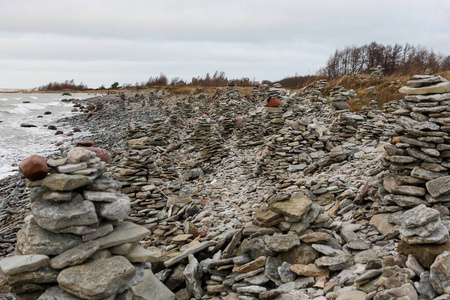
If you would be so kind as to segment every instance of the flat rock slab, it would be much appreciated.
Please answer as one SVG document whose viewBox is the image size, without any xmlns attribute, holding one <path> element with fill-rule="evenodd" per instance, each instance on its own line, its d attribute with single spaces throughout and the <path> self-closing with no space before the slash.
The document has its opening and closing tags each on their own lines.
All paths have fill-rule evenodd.
<svg viewBox="0 0 450 300">
<path fill-rule="evenodd" d="M 399 92 L 404 94 L 413 95 L 437 94 L 450 92 L 450 83 L 448 82 L 443 82 L 432 85 L 420 87 L 416 88 L 405 86 L 399 89 Z"/>
<path fill-rule="evenodd" d="M 97 191 L 92 191 L 84 190 L 83 195 L 86 200 L 88 200 L 96 202 L 113 202 L 118 200 L 118 196 L 113 192 Z"/>
<path fill-rule="evenodd" d="M 14 286 L 22 284 L 27 284 L 34 283 L 32 284 L 49 283 L 56 282 L 57 277 L 58 275 L 58 271 L 50 268 L 48 265 L 37 270 L 29 272 L 8 276 L 8 283 L 10 286 Z"/>
<path fill-rule="evenodd" d="M 25 220 L 25 224 L 17 234 L 17 244 L 16 249 L 22 254 L 34 254 L 57 255 L 69 249 L 81 244 L 81 238 L 72 234 L 57 234 L 43 229 L 37 225 L 33 218 L 27 217 Z"/>
<path fill-rule="evenodd" d="M 139 246 L 137 246 L 129 253 L 125 256 L 130 262 L 136 263 L 141 262 L 139 263 L 151 262 L 153 258 L 154 252 L 152 251 Z"/>
<path fill-rule="evenodd" d="M 108 297 L 115 294 L 121 286 L 129 282 L 135 276 L 135 267 L 124 257 L 120 256 L 116 256 L 106 259 L 99 259 L 87 264 L 75 266 L 65 269 L 58 275 L 57 280 L 61 288 L 72 294 L 84 299 L 96 300 Z"/>
<path fill-rule="evenodd" d="M 0 262 L 0 267 L 3 272 L 8 275 L 13 275 L 22 273 L 27 272 L 34 271 L 48 264 L 49 258 L 47 255 L 42 255 L 34 254 L 36 255 L 30 254 L 32 255 L 21 255 L 3 258 Z"/>
<path fill-rule="evenodd" d="M 296 221 L 301 221 L 303 217 L 307 214 L 312 204 L 312 202 L 307 196 L 302 193 L 296 193 L 288 200 L 284 201 L 280 201 L 270 204 L 270 209 L 278 213 L 282 214 L 291 218 Z"/>
<path fill-rule="evenodd" d="M 442 195 L 450 193 L 450 176 L 445 176 L 432 180 L 428 181 L 426 184 L 426 188 L 433 198 L 436 198 Z"/>
<path fill-rule="evenodd" d="M 191 254 L 194 254 L 199 252 L 211 246 L 215 246 L 217 242 L 213 241 L 207 241 L 194 246 L 188 248 L 179 255 L 163 263 L 168 268 L 176 264 L 182 260 L 186 258 Z"/>
<path fill-rule="evenodd" d="M 96 241 L 90 241 L 90 242 L 82 244 L 66 251 L 50 260 L 50 266 L 55 269 L 62 269 L 66 267 L 75 265 L 83 263 L 87 259 L 99 250 L 100 244 Z"/>
<path fill-rule="evenodd" d="M 42 195 L 42 199 L 52 201 L 58 202 L 63 201 L 69 201 L 75 196 L 73 192 L 62 192 L 48 191 L 50 192 L 46 192 Z"/>
<path fill-rule="evenodd" d="M 325 268 L 320 268 L 313 264 L 304 265 L 300 264 L 295 264 L 291 266 L 290 270 L 300 276 L 313 277 L 321 277 L 323 276 L 328 278 L 329 276 L 329 272 L 330 271 Z"/>
<path fill-rule="evenodd" d="M 288 234 L 284 235 L 279 234 L 275 234 L 271 236 L 266 236 L 264 240 L 269 249 L 276 252 L 285 252 L 295 247 L 300 245 L 300 241 L 297 235 Z"/>
<path fill-rule="evenodd" d="M 144 272 L 144 278 L 142 282 L 136 285 L 131 288 L 135 295 L 143 299 L 148 300 L 155 300 L 153 299 L 162 300 L 175 300 L 175 294 L 171 291 L 162 283 L 158 280 L 151 270 L 147 269 Z"/>
<path fill-rule="evenodd" d="M 130 222 L 119 222 L 118 224 L 111 233 L 96 240 L 100 243 L 100 249 L 104 249 L 126 243 L 139 241 L 146 236 L 150 234 L 150 231 L 144 227 L 135 224 Z"/>
<path fill-rule="evenodd" d="M 49 231 L 58 232 L 58 230 L 73 226 L 86 226 L 98 223 L 98 220 L 94 204 L 90 201 L 84 200 L 80 194 L 76 194 L 76 196 L 70 201 L 56 203 L 52 201 L 42 200 L 37 201 L 32 204 L 31 209 L 37 224 L 41 227 Z"/>
<path fill-rule="evenodd" d="M 101 203 L 97 202 L 96 207 L 98 215 L 108 220 L 121 220 L 128 216 L 128 214 L 130 211 L 130 200 L 128 196 L 122 194 L 118 194 L 116 201 L 108 203 Z"/>
<path fill-rule="evenodd" d="M 38 299 L 39 300 L 81 300 L 81 298 L 75 296 L 65 291 L 58 286 L 54 286 L 47 289 Z"/>
<path fill-rule="evenodd" d="M 56 173 L 47 176 L 42 180 L 41 185 L 48 188 L 53 191 L 71 191 L 86 185 L 92 181 L 88 177 L 81 175 L 74 175 L 60 174 Z"/>
<path fill-rule="evenodd" d="M 96 153 L 88 150 L 84 148 L 80 147 L 74 147 L 69 151 L 67 155 L 67 159 L 71 162 L 75 164 L 88 159 L 96 156 Z"/>
</svg>

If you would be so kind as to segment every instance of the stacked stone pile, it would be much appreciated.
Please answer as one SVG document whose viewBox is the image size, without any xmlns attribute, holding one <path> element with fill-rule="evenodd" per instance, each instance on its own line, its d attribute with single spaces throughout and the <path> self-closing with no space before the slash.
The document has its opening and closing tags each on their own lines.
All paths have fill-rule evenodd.
<svg viewBox="0 0 450 300">
<path fill-rule="evenodd" d="M 247 115 L 243 119 L 243 127 L 236 130 L 236 135 L 238 139 L 236 146 L 240 148 L 249 148 L 260 145 L 264 144 L 264 132 L 263 113 L 255 111 Z"/>
<path fill-rule="evenodd" d="M 225 97 L 227 100 L 238 101 L 244 101 L 246 100 L 244 95 L 240 93 L 236 86 L 234 85 L 229 85 L 231 84 L 227 85 L 225 93 Z"/>
<path fill-rule="evenodd" d="M 351 138 L 357 134 L 360 130 L 363 125 L 365 118 L 358 114 L 348 112 L 344 112 L 337 115 L 335 120 L 333 120 L 332 126 L 330 130 L 333 134 L 332 141 L 340 141 Z M 369 125 L 366 125 L 366 129 Z"/>
<path fill-rule="evenodd" d="M 351 109 L 349 105 L 348 106 L 348 102 L 350 99 L 350 94 L 347 90 L 346 92 L 344 87 L 339 86 L 334 88 L 330 91 L 330 98 L 329 98 L 333 107 L 338 111 L 345 110 L 349 110 Z"/>
<path fill-rule="evenodd" d="M 370 78 L 378 79 L 382 79 L 384 76 L 384 72 L 383 74 L 384 68 L 381 67 L 381 65 L 379 65 L 376 67 L 370 68 L 371 74 L 370 73 Z"/>
<path fill-rule="evenodd" d="M 408 93 L 404 100 L 400 101 L 401 108 L 392 114 L 399 115 L 396 131 L 400 135 L 394 138 L 392 144 L 385 146 L 386 154 L 385 158 L 390 173 L 385 177 L 382 201 L 383 205 L 396 205 L 406 208 L 410 208 L 422 204 L 446 203 L 445 197 L 433 190 L 433 181 L 448 175 L 446 145 L 450 140 L 446 131 L 446 121 L 445 117 L 448 106 L 447 102 L 450 98 L 450 83 L 442 80 L 438 77 L 428 76 L 414 76 L 412 81 L 408 81 L 408 87 L 400 89 L 401 92 Z"/>
<path fill-rule="evenodd" d="M 30 189 L 31 215 L 26 218 L 23 228 L 18 232 L 15 256 L 7 257 L 0 261 L 0 267 L 12 292 L 20 299 L 131 299 L 135 293 L 143 299 L 151 299 L 149 295 L 140 291 L 137 284 L 156 284 L 170 295 L 170 291 L 161 284 L 144 278 L 144 269 L 150 267 L 144 264 L 150 260 L 146 250 L 138 245 L 140 240 L 150 233 L 146 228 L 124 221 L 130 209 L 130 199 L 119 192 L 120 183 L 103 175 L 107 166 L 96 153 L 77 146 L 69 151 L 66 158 L 48 159 L 37 156 L 32 156 L 21 163 L 20 167 L 25 177 L 30 179 L 27 185 Z"/>
</svg>

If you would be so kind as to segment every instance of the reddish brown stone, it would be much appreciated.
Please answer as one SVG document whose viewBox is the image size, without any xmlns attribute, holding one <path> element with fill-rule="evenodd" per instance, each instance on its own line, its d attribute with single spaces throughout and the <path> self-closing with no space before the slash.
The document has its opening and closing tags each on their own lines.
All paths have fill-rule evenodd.
<svg viewBox="0 0 450 300">
<path fill-rule="evenodd" d="M 63 134 L 63 131 L 59 131 L 59 130 L 55 132 L 55 135 L 59 135 Z"/>
<path fill-rule="evenodd" d="M 58 143 L 56 143 L 55 146 L 60 146 L 64 144 L 65 143 L 60 142 Z"/>
<path fill-rule="evenodd" d="M 34 155 L 27 158 L 19 164 L 19 169 L 21 173 L 22 173 L 24 177 L 30 180 L 36 180 L 44 178 L 49 172 L 49 170 L 46 159 L 38 155 Z"/>
<path fill-rule="evenodd" d="M 72 132 L 70 132 L 66 135 L 69 136 L 73 136 L 75 134 Z"/>
<path fill-rule="evenodd" d="M 267 107 L 278 107 L 282 105 L 281 100 L 278 98 L 271 98 L 269 102 L 264 106 Z"/>
<path fill-rule="evenodd" d="M 96 153 L 96 156 L 100 158 L 103 161 L 107 163 L 110 157 L 109 153 L 104 149 L 97 147 L 81 147 Z"/>
<path fill-rule="evenodd" d="M 82 131 L 78 128 L 74 128 L 73 131 L 74 132 L 80 132 Z"/>
<path fill-rule="evenodd" d="M 85 107 L 87 108 L 85 109 L 89 109 L 87 110 L 91 111 L 95 110 L 96 106 L 94 105 L 89 105 Z"/>
<path fill-rule="evenodd" d="M 233 81 L 230 82 L 226 85 L 230 87 L 235 87 L 236 85 L 237 84 Z"/>
<path fill-rule="evenodd" d="M 91 111 L 87 113 L 86 118 L 88 118 L 92 117 L 95 113 Z"/>
<path fill-rule="evenodd" d="M 254 85 L 255 87 L 259 87 L 262 85 L 258 82 L 255 82 Z"/>
<path fill-rule="evenodd" d="M 402 254 L 408 256 L 406 255 L 412 254 L 417 260 L 424 268 L 429 268 L 433 263 L 438 255 L 445 251 L 450 251 L 450 240 L 445 243 L 437 245 L 435 244 L 418 244 L 410 245 L 402 241 L 398 245 L 397 249 L 398 253 Z"/>
</svg>

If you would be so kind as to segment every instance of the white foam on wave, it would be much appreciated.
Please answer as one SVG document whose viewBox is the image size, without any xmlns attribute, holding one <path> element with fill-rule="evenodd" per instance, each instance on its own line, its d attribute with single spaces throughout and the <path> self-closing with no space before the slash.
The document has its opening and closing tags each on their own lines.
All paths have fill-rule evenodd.
<svg viewBox="0 0 450 300">
<path fill-rule="evenodd" d="M 0 98 L 0 101 L 9 101 L 9 99 L 7 98 Z"/>
<path fill-rule="evenodd" d="M 39 97 L 31 96 L 29 97 L 32 99 L 33 99 L 37 100 L 38 98 Z"/>
</svg>

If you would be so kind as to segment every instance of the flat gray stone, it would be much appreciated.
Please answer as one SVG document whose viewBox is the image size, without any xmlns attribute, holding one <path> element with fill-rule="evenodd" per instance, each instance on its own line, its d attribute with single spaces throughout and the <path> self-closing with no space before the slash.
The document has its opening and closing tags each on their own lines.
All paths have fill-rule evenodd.
<svg viewBox="0 0 450 300">
<path fill-rule="evenodd" d="M 135 224 L 130 222 L 118 222 L 118 224 L 111 233 L 107 235 L 96 240 L 100 243 L 100 250 L 126 243 L 139 241 L 150 234 L 150 231 L 144 227 Z"/>
<path fill-rule="evenodd" d="M 450 193 L 450 176 L 445 176 L 431 180 L 426 183 L 426 187 L 428 191 L 433 198 L 436 198 L 442 195 Z"/>
<path fill-rule="evenodd" d="M 450 251 L 445 251 L 436 257 L 434 262 L 430 268 L 430 281 L 435 291 L 439 294 L 448 293 L 448 288 L 450 285 Z"/>
<path fill-rule="evenodd" d="M 113 202 L 107 203 L 101 203 L 97 202 L 95 205 L 97 210 L 98 215 L 108 220 L 121 220 L 128 216 L 130 209 L 130 201 L 129 197 L 123 194 L 117 194 L 117 200 Z"/>
<path fill-rule="evenodd" d="M 128 283 L 135 276 L 135 267 L 125 258 L 121 256 L 115 256 L 110 258 L 95 260 L 87 264 L 75 266 L 65 269 L 59 273 L 57 280 L 60 287 L 70 293 L 84 299 L 91 299 L 93 300 L 105 298 L 116 294 L 120 287 Z"/>
<path fill-rule="evenodd" d="M 42 196 L 42 199 L 52 201 L 58 202 L 63 201 L 70 201 L 75 195 L 72 191 L 68 192 L 63 192 L 47 191 L 49 192 L 45 192 Z"/>
<path fill-rule="evenodd" d="M 418 95 L 435 94 L 446 93 L 450 92 L 450 83 L 448 82 L 441 82 L 439 83 L 427 86 L 417 87 L 413 87 L 405 86 L 399 89 L 399 92 L 404 94 L 413 95 Z"/>
<path fill-rule="evenodd" d="M 96 241 L 90 241 L 90 242 L 79 245 L 62 253 L 58 256 L 54 257 L 50 260 L 50 266 L 54 269 L 62 269 L 71 266 L 77 265 L 82 263 L 90 257 L 99 250 L 100 244 Z"/>
<path fill-rule="evenodd" d="M 267 245 L 272 251 L 279 252 L 284 252 L 289 250 L 296 246 L 300 246 L 300 241 L 297 235 L 287 234 L 286 235 L 280 234 L 273 234 L 275 235 L 265 237 L 264 240 Z"/>
<path fill-rule="evenodd" d="M 75 296 L 65 291 L 58 286 L 54 286 L 49 288 L 36 300 L 81 300 L 81 298 Z"/>
<path fill-rule="evenodd" d="M 85 226 L 98 223 L 98 220 L 94 204 L 89 201 L 85 201 L 80 194 L 77 194 L 71 201 L 54 203 L 53 201 L 42 200 L 34 202 L 31 206 L 31 209 L 37 224 L 44 229 L 51 231 L 57 231 L 61 229 L 73 226 Z"/>
<path fill-rule="evenodd" d="M 31 254 L 29 255 L 21 255 L 3 258 L 0 262 L 0 267 L 3 272 L 8 275 L 13 275 L 28 272 L 34 271 L 48 264 L 49 258 L 47 255 Z"/>
<path fill-rule="evenodd" d="M 63 173 L 70 173 L 85 169 L 87 168 L 87 164 L 85 163 L 79 163 L 77 164 L 67 164 L 60 166 L 57 167 L 58 172 Z"/>
<path fill-rule="evenodd" d="M 145 300 L 155 300 L 153 299 L 162 300 L 175 300 L 175 294 L 162 283 L 157 279 L 150 269 L 146 269 L 144 272 L 144 278 L 142 282 L 136 285 L 131 288 L 135 295 Z"/>
<path fill-rule="evenodd" d="M 203 276 L 202 270 L 197 260 L 191 253 L 188 257 L 189 263 L 183 272 L 183 275 L 185 279 L 186 286 L 188 290 L 190 295 L 197 299 L 201 299 L 203 295 L 202 282 L 202 274 Z"/>
<path fill-rule="evenodd" d="M 46 187 L 53 191 L 71 191 L 86 185 L 92 181 L 88 177 L 81 175 L 71 175 L 55 173 L 47 176 L 41 182 L 42 186 Z"/>
<path fill-rule="evenodd" d="M 81 244 L 81 238 L 72 234 L 58 234 L 45 230 L 38 226 L 31 216 L 26 218 L 25 219 L 25 223 L 21 230 L 17 234 L 17 244 L 16 249 L 22 254 L 34 254 L 57 255 L 69 249 Z"/>
<path fill-rule="evenodd" d="M 82 239 L 84 243 L 85 242 L 99 238 L 107 235 L 113 231 L 114 229 L 113 225 L 109 223 L 100 223 L 100 224 L 94 232 L 82 235 Z"/>
<path fill-rule="evenodd" d="M 83 194 L 84 199 L 96 202 L 114 202 L 118 200 L 118 196 L 113 192 L 99 191 L 93 191 L 85 190 L 84 189 Z"/>
<path fill-rule="evenodd" d="M 431 208 L 427 207 L 423 204 L 406 211 L 403 215 L 404 221 L 402 225 L 407 228 L 411 228 L 420 227 L 425 225 L 433 221 L 440 219 L 440 214 L 438 210 Z"/>
<path fill-rule="evenodd" d="M 167 268 L 169 268 L 174 265 L 186 258 L 191 254 L 195 254 L 211 246 L 215 246 L 217 242 L 213 241 L 205 241 L 207 242 L 200 243 L 191 247 L 190 247 L 185 250 L 179 255 L 171 259 L 167 260 L 164 264 Z"/>
</svg>

